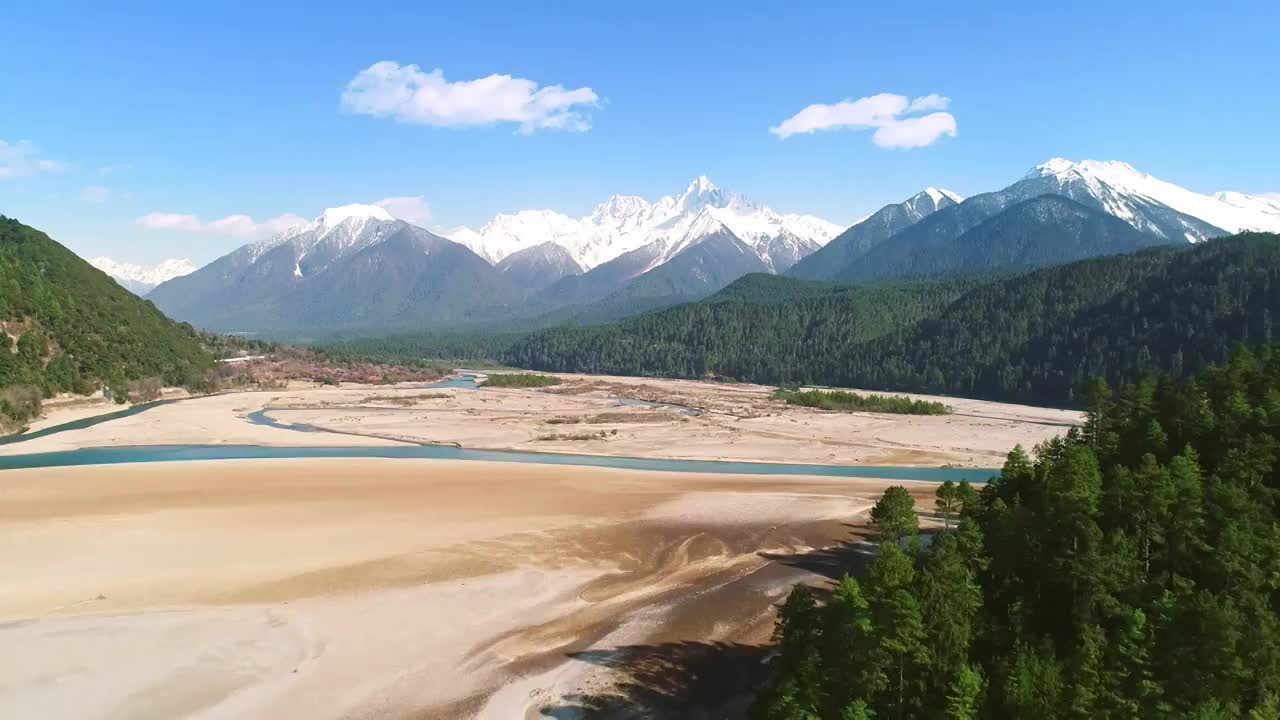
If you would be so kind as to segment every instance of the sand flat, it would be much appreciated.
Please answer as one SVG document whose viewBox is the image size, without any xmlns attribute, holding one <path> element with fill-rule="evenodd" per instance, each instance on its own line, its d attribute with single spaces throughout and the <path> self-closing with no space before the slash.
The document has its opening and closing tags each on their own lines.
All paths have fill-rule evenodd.
<svg viewBox="0 0 1280 720">
<path fill-rule="evenodd" d="M 651 458 L 857 465 L 996 467 L 1016 443 L 1029 448 L 1081 421 L 1079 412 L 954 398 L 917 397 L 944 401 L 956 410 L 949 416 L 926 416 L 829 412 L 788 405 L 772 398 L 773 388 L 758 385 L 606 376 L 562 375 L 563 385 L 542 389 L 424 389 L 421 385 L 320 387 L 299 385 L 286 390 L 236 393 L 191 399 L 87 428 L 0 446 L 0 454 L 48 452 L 88 447 L 157 444 L 240 444 L 290 446 L 358 445 L 383 446 L 411 443 L 441 443 L 476 449 L 518 450 Z M 329 432 L 304 432 L 250 423 L 249 415 L 263 410 L 276 423 L 309 425 Z M 703 414 L 691 416 L 680 407 L 620 406 L 623 400 L 642 399 L 696 408 Z"/>
<path fill-rule="evenodd" d="M 904 484 L 926 505 L 936 485 L 872 479 L 680 473 L 532 464 L 400 459 L 278 459 L 86 466 L 0 472 L 0 701 L 0 717 L 151 718 L 508 718 L 573 717 L 588 709 L 626 707 L 638 687 L 657 708 L 680 696 L 671 679 L 721 673 L 730 695 L 761 666 L 758 654 L 772 627 L 772 606 L 794 582 L 830 579 L 864 554 L 866 512 L 889 484 Z M 659 458 L 862 465 L 997 467 L 1013 443 L 1032 446 L 1079 421 L 1075 412 L 952 399 L 953 416 L 917 416 L 824 412 L 784 405 L 764 386 L 595 376 L 565 376 L 563 385 L 546 389 L 426 389 L 415 385 L 308 387 L 192 398 L 93 426 L 0 446 L 3 454 L 147 444 L 366 445 L 449 443 L 465 447 Z M 252 423 L 249 415 L 264 411 L 275 423 L 312 425 L 314 433 Z M 85 415 L 79 406 L 55 410 L 47 422 Z M 662 403 L 656 407 L 619 402 L 624 399 Z"/>
<path fill-rule="evenodd" d="M 464 461 L 332 459 L 197 462 L 41 469 L 0 473 L 0 661 L 0 716 L 101 718 L 222 717 L 510 717 L 510 686 L 551 672 L 557 681 L 523 698 L 530 714 L 609 672 L 568 659 L 568 653 L 661 635 L 757 642 L 767 639 L 771 602 L 804 572 L 769 558 L 840 542 L 888 483 L 872 479 L 709 475 Z M 720 587 L 720 598 L 713 632 L 705 607 L 681 620 L 680 609 Z M 775 566 L 773 582 L 751 580 L 763 569 Z M 911 484 L 923 498 L 933 485 Z"/>
</svg>

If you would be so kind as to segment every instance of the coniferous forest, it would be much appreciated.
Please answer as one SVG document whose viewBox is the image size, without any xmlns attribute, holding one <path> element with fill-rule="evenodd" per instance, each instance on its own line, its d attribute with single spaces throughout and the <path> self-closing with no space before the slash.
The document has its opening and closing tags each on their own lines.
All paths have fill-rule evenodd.
<svg viewBox="0 0 1280 720">
<path fill-rule="evenodd" d="M 823 604 L 807 586 L 796 587 L 779 610 L 773 683 L 757 698 L 756 715 L 764 720 L 970 718 L 1191 718 L 1215 720 L 1280 719 L 1280 346 L 1256 352 L 1240 350 L 1228 364 L 1185 379 L 1148 376 L 1114 394 L 1101 378 L 1088 384 L 1086 424 L 1028 454 L 1020 447 L 1010 452 L 1001 475 L 980 489 L 940 487 L 936 510 L 945 520 L 930 542 L 920 540 L 912 498 L 903 488 L 890 488 L 872 513 L 880 550 L 863 577 L 843 579 Z"/>
<path fill-rule="evenodd" d="M 600 326 L 551 328 L 515 341 L 503 354 L 507 364 L 536 370 L 683 377 L 715 377 L 773 384 L 812 384 L 894 391 L 925 392 L 1045 405 L 1082 406 L 1080 391 L 1087 379 L 1099 375 L 1114 385 L 1135 381 L 1146 370 L 1181 377 L 1213 363 L 1225 362 L 1236 344 L 1257 345 L 1274 341 L 1274 313 L 1280 310 L 1280 235 L 1251 233 L 1179 248 L 1160 247 L 1125 255 L 1097 258 L 1011 277 L 925 280 L 846 286 L 749 275 L 709 299 Z"/>
</svg>

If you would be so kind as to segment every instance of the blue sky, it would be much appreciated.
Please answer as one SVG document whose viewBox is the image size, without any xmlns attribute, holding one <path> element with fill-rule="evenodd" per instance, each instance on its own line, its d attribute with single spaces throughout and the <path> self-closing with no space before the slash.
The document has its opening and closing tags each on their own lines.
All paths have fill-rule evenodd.
<svg viewBox="0 0 1280 720">
<path fill-rule="evenodd" d="M 678 191 L 698 173 L 785 212 L 810 212 L 843 224 L 932 184 L 968 195 L 1002 187 L 1048 157 L 1116 159 L 1198 191 L 1280 192 L 1280 108 L 1273 31 L 1280 23 L 1278 3 L 1165 3 L 1150 11 L 1119 3 L 1078 2 L 1042 8 L 1025 1 L 1011 4 L 835 3 L 800 9 L 776 3 L 521 3 L 205 4 L 136 4 L 129 13 L 56 3 L 24 3 L 5 11 L 0 150 L 0 212 L 40 227 L 78 252 L 143 263 L 178 256 L 206 262 L 265 231 L 269 219 L 291 213 L 311 217 L 327 206 L 395 197 L 422 199 L 406 212 L 429 214 L 429 227 L 477 226 L 498 212 L 547 207 L 580 216 L 614 191 L 654 198 Z M 831 129 L 782 137 L 770 132 L 811 104 L 832 104 L 887 93 L 909 99 L 945 96 L 916 115 L 946 112 L 956 130 L 913 150 L 879 146 L 871 129 Z M 418 83 L 438 68 L 449 83 L 505 74 L 551 90 L 529 100 L 528 87 L 499 83 L 491 99 L 481 89 L 444 86 L 440 108 L 425 99 L 398 103 L 387 81 L 344 108 L 343 93 L 358 75 L 378 62 L 419 67 Z M 153 230 L 138 220 L 152 214 L 196 217 Z"/>
</svg>

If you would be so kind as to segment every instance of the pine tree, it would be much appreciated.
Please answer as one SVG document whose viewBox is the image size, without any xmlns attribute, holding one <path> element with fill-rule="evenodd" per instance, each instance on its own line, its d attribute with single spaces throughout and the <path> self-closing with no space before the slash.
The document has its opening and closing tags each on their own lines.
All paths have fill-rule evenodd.
<svg viewBox="0 0 1280 720">
<path fill-rule="evenodd" d="M 867 697 L 877 689 L 873 675 L 868 672 L 866 660 L 871 647 L 872 627 L 869 606 L 858 581 L 846 575 L 837 585 L 823 613 L 822 648 L 823 685 L 822 690 L 823 704 L 827 716 L 835 717 L 844 709 Z"/>
<path fill-rule="evenodd" d="M 871 519 L 879 531 L 883 543 L 898 543 L 904 538 L 914 536 L 918 533 L 918 521 L 915 511 L 914 499 L 903 486 L 890 486 L 871 510 Z"/>
<path fill-rule="evenodd" d="M 870 608 L 873 621 L 873 645 L 869 656 L 876 670 L 875 683 L 884 688 L 875 704 L 877 715 L 882 718 L 908 718 L 918 701 L 918 673 L 929 661 L 920 606 L 911 589 L 915 574 L 911 559 L 901 547 L 892 543 L 881 543 L 879 556 L 869 569 L 868 584 L 871 594 Z"/>
<path fill-rule="evenodd" d="M 971 666 L 966 663 L 958 669 L 952 678 L 946 700 L 945 711 L 943 715 L 944 720 L 978 720 L 983 684 L 982 675 Z"/>
<path fill-rule="evenodd" d="M 916 576 L 916 588 L 925 634 L 925 644 L 930 664 L 925 693 L 935 704 L 942 704 L 952 678 L 968 663 L 974 622 L 984 599 L 954 533 L 937 537 L 923 558 Z"/>
<path fill-rule="evenodd" d="M 802 584 L 796 584 L 779 610 L 774 636 L 779 648 L 775 682 L 758 700 L 756 707 L 757 716 L 766 720 L 809 720 L 818 718 L 822 667 L 818 648 L 821 641 L 821 618 L 812 589 Z"/>
<path fill-rule="evenodd" d="M 935 507 L 937 511 L 944 518 L 944 529 L 950 530 L 950 518 L 959 508 L 958 488 L 952 480 L 946 480 L 935 490 Z"/>
</svg>

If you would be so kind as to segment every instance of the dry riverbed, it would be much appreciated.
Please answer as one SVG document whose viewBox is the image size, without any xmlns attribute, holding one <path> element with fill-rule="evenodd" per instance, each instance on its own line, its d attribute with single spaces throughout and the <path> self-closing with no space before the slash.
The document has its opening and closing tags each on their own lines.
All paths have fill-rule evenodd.
<svg viewBox="0 0 1280 720">
<path fill-rule="evenodd" d="M 680 664 L 699 660 L 717 668 L 758 673 L 772 622 L 771 607 L 794 581 L 821 579 L 857 538 L 866 511 L 888 483 L 876 480 L 710 475 L 428 460 L 270 460 L 57 468 L 0 473 L 0 649 L 0 717 L 91 718 L 518 718 L 571 717 L 570 708 L 620 714 L 690 702 L 743 702 L 733 687 L 685 688 L 698 675 Z M 933 485 L 911 485 L 925 499 Z"/>
<path fill-rule="evenodd" d="M 154 444 L 379 445 L 403 443 L 441 443 L 479 449 L 509 449 L 639 457 L 825 464 L 996 467 L 1015 443 L 1029 448 L 1081 420 L 1077 412 L 952 398 L 938 398 L 956 409 L 950 416 L 925 416 L 829 412 L 786 405 L 772 397 L 772 387 L 660 379 L 563 375 L 562 385 L 540 389 L 424 389 L 419 385 L 317 387 L 298 383 L 287 390 L 237 393 L 190 399 L 93 427 L 1 447 L 2 454 L 55 451 L 87 447 Z M 248 422 L 248 415 L 265 409 L 268 417 L 280 423 L 310 425 L 333 433 L 304 433 Z M 667 403 L 658 407 L 620 403 L 636 400 Z M 62 421 L 56 410 L 41 426 Z"/>
<path fill-rule="evenodd" d="M 936 485 L 872 479 L 679 473 L 511 463 L 398 459 L 281 459 L 132 464 L 0 471 L 0 709 L 0 717 L 85 718 L 524 718 L 738 716 L 763 678 L 774 605 L 796 581 L 823 586 L 865 560 L 867 511 L 888 485 L 905 484 L 927 509 Z M 440 389 L 416 384 L 326 387 L 295 383 L 286 389 L 185 399 L 92 426 L 0 446 L 3 454 L 156 444 L 367 445 L 446 443 L 469 447 L 663 458 L 831 464 L 995 467 L 1016 442 L 1029 447 L 1080 420 L 1074 412 L 944 398 L 957 412 L 943 417 L 826 412 L 784 405 L 764 386 L 566 375 L 562 385 L 540 389 Z M 54 404 L 42 428 L 87 416 L 90 404 Z M 250 421 L 264 416 L 284 427 Z"/>
</svg>

